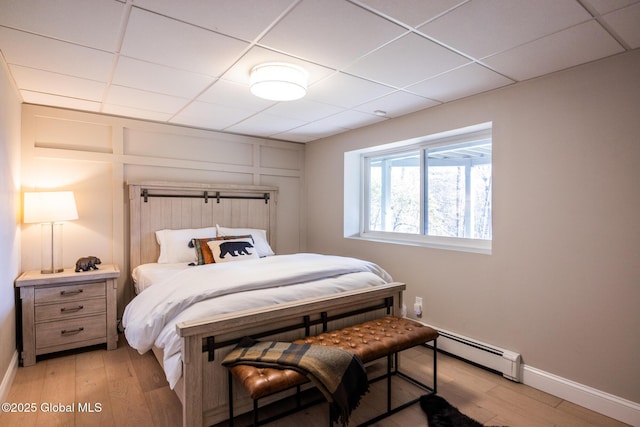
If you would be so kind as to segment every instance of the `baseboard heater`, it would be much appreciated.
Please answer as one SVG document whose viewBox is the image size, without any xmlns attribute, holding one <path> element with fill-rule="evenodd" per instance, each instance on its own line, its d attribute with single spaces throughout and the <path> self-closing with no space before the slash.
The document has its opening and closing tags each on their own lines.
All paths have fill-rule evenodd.
<svg viewBox="0 0 640 427">
<path fill-rule="evenodd" d="M 439 331 L 440 336 L 437 341 L 438 349 L 481 366 L 500 373 L 506 378 L 517 382 L 521 382 L 521 355 L 517 353 L 480 342 L 442 329 L 431 325 L 427 325 Z"/>
</svg>

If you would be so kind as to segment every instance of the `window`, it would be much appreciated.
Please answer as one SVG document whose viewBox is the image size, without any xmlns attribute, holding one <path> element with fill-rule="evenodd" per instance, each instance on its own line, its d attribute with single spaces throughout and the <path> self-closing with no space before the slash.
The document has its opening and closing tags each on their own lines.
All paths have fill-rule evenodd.
<svg viewBox="0 0 640 427">
<path fill-rule="evenodd" d="M 368 209 L 368 225 L 367 230 L 386 231 L 412 233 L 420 233 L 421 167 L 420 169 L 421 155 L 419 151 L 411 151 L 406 153 L 368 158 L 367 164 L 368 180 Z"/>
<path fill-rule="evenodd" d="M 463 130 L 445 135 L 435 135 L 404 143 L 397 143 L 390 147 L 379 147 L 357 152 L 361 164 L 360 185 L 359 227 L 357 235 L 352 237 L 388 240 L 430 246 L 486 252 L 490 251 L 492 236 L 492 143 L 490 123 L 482 129 Z M 345 154 L 345 174 L 349 159 Z M 349 221 L 345 216 L 345 233 Z M 348 191 L 345 185 L 345 205 Z"/>
</svg>

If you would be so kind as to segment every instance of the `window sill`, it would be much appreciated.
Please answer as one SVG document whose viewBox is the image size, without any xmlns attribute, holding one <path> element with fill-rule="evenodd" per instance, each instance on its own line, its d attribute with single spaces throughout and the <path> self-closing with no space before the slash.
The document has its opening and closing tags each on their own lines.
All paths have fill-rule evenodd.
<svg viewBox="0 0 640 427">
<path fill-rule="evenodd" d="M 426 236 L 410 234 L 381 232 L 369 232 L 345 237 L 351 239 L 385 243 L 398 244 L 410 246 L 417 246 L 435 249 L 449 250 L 482 254 L 491 255 L 492 251 L 492 241 L 487 240 Z"/>
</svg>

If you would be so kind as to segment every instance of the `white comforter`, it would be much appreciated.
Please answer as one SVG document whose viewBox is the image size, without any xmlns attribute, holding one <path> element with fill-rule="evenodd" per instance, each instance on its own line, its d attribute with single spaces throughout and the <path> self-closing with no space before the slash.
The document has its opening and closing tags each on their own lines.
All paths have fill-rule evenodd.
<svg viewBox="0 0 640 427">
<path fill-rule="evenodd" d="M 172 389 L 182 374 L 180 355 L 180 340 L 175 327 L 178 322 L 198 319 L 208 316 L 270 305 L 387 283 L 392 279 L 386 272 L 374 263 L 352 258 L 313 254 L 296 254 L 275 256 L 239 262 L 189 267 L 150 287 L 133 299 L 125 309 L 122 321 L 128 343 L 142 354 L 156 345 L 164 351 L 164 369 Z"/>
</svg>

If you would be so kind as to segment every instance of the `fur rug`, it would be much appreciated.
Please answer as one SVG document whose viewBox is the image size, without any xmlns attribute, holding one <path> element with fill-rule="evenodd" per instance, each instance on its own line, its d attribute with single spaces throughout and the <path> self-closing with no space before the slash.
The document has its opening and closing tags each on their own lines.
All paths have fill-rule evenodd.
<svg viewBox="0 0 640 427">
<path fill-rule="evenodd" d="M 429 427 L 482 427 L 482 424 L 463 414 L 456 408 L 451 405 L 443 398 L 437 395 L 430 394 L 422 396 L 420 400 L 420 404 L 427 417 Z"/>
</svg>

